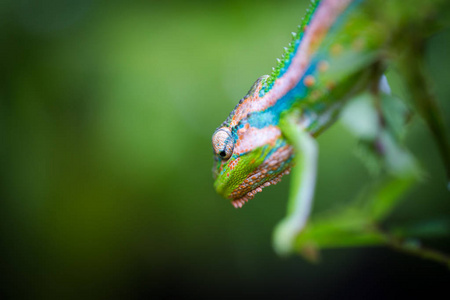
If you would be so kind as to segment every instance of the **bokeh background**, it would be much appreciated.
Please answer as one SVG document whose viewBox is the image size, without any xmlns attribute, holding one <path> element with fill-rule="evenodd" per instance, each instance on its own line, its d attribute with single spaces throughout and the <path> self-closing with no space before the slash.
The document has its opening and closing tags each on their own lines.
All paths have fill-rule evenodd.
<svg viewBox="0 0 450 300">
<path fill-rule="evenodd" d="M 447 267 L 380 247 L 324 250 L 319 264 L 312 264 L 299 257 L 279 258 L 271 249 L 271 233 L 276 223 L 284 216 L 289 180 L 267 189 L 238 211 L 213 191 L 211 135 L 257 78 L 271 72 L 307 7 L 309 1 L 198 1 L 2 0 L 0 6 L 0 209 L 2 293 L 10 298 L 63 299 L 213 298 L 385 298 L 447 291 L 450 278 Z M 354 153 L 356 141 L 339 123 L 319 137 L 320 151 L 319 175 L 314 213 L 333 209 L 350 201 L 371 178 Z M 423 122 L 416 117 L 410 126 L 407 144 L 420 161 L 425 172 L 425 180 L 413 189 L 390 218 L 392 225 L 450 216 L 450 200 L 441 160 Z M 450 129 L 450 29 L 445 29 L 432 36 L 427 46 L 427 63 L 439 102 Z M 450 252 L 450 237 L 441 236 L 424 242 L 439 249 Z M 387 71 L 395 94 L 401 97 L 405 93 L 395 69 Z"/>
</svg>

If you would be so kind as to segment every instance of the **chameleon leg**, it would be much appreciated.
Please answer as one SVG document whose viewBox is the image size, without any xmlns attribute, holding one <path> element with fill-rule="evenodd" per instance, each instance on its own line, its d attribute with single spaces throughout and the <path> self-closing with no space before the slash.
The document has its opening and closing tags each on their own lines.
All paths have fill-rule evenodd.
<svg viewBox="0 0 450 300">
<path fill-rule="evenodd" d="M 290 114 L 286 115 L 281 124 L 281 128 L 283 133 L 294 148 L 295 154 L 295 165 L 291 173 L 291 183 L 288 206 L 287 216 L 279 223 L 274 232 L 274 236 L 273 240 L 275 251 L 280 255 L 286 255 L 294 250 L 294 244 L 296 237 L 302 230 L 306 224 L 311 210 L 311 206 L 314 195 L 317 169 L 318 148 L 315 139 L 297 124 L 301 114 L 297 111 Z"/>
</svg>

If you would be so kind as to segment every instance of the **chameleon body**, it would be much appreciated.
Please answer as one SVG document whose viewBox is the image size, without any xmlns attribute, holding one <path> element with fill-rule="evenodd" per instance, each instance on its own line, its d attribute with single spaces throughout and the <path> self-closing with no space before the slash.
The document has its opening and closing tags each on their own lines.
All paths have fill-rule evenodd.
<svg viewBox="0 0 450 300">
<path fill-rule="evenodd" d="M 360 1 L 333 1 L 312 2 L 311 7 L 285 55 L 271 76 L 263 76 L 258 79 L 248 93 L 239 103 L 226 120 L 216 131 L 213 136 L 213 145 L 215 152 L 215 187 L 218 193 L 231 200 L 234 207 L 240 207 L 265 187 L 280 181 L 281 176 L 289 172 L 293 162 L 293 149 L 283 134 L 279 125 L 284 116 L 291 111 L 301 109 L 299 125 L 312 135 L 316 136 L 336 119 L 336 115 L 342 103 L 358 84 L 362 87 L 367 81 L 369 71 L 361 69 L 374 61 L 376 54 L 372 53 L 379 45 L 380 41 L 376 41 L 376 37 L 371 40 L 362 35 L 362 28 L 357 28 L 361 36 L 346 40 L 346 35 L 359 33 L 349 32 L 345 25 L 352 22 L 364 26 L 364 21 L 358 20 L 362 16 L 357 14 L 346 15 L 357 9 Z M 354 52 L 364 53 L 361 60 L 354 65 L 345 77 L 333 78 L 333 62 L 345 59 Z M 229 158 L 224 151 L 224 160 L 219 153 L 232 145 Z"/>
<path fill-rule="evenodd" d="M 324 0 L 313 1 L 297 32 L 293 34 L 293 40 L 271 75 L 260 77 L 223 123 L 215 131 L 212 138 L 215 163 L 213 170 L 215 190 L 237 207 L 241 207 L 265 187 L 278 183 L 282 176 L 291 172 L 293 185 L 289 194 L 288 214 L 275 231 L 275 248 L 280 254 L 292 251 L 295 238 L 304 227 L 308 218 L 314 191 L 317 163 L 317 147 L 314 139 L 336 120 L 346 107 L 349 99 L 368 91 L 376 98 L 382 93 L 379 82 L 385 81 L 383 74 L 390 55 L 396 55 L 398 49 L 405 46 L 401 44 L 403 32 L 412 24 L 422 24 L 425 17 L 415 11 L 406 9 L 404 15 L 395 19 L 389 14 L 390 8 L 384 9 L 384 5 L 391 5 L 403 14 L 403 1 L 351 0 Z M 377 134 L 364 138 L 374 145 L 395 145 L 395 140 L 386 128 L 380 101 L 371 108 L 382 122 L 374 121 Z M 390 152 L 378 146 L 379 153 L 388 162 L 396 161 L 399 154 L 404 158 L 405 163 L 397 169 L 404 173 L 413 170 L 412 161 L 402 149 Z M 440 147 L 444 157 L 448 154 L 448 148 L 443 141 Z M 424 7 L 423 11 L 427 9 L 427 4 L 418 4 Z M 417 33 L 412 31 L 412 38 Z"/>
</svg>

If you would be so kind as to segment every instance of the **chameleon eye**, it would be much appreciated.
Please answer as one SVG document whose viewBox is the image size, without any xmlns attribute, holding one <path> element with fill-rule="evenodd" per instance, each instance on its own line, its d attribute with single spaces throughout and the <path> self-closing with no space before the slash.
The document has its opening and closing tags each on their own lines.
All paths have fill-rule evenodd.
<svg viewBox="0 0 450 300">
<path fill-rule="evenodd" d="M 230 129 L 227 127 L 221 127 L 215 131 L 212 137 L 212 143 L 214 151 L 215 154 L 220 156 L 221 160 L 226 160 L 231 157 L 234 147 L 234 143 L 233 138 L 232 138 Z"/>
</svg>

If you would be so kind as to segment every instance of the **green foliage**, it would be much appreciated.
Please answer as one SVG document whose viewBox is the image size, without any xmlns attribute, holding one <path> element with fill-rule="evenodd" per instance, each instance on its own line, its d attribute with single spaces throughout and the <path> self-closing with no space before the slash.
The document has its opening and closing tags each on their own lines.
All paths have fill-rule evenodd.
<svg viewBox="0 0 450 300">
<path fill-rule="evenodd" d="M 324 75 L 326 81 L 338 83 L 335 90 L 344 90 L 351 85 L 354 98 L 345 103 L 341 115 L 343 122 L 360 141 L 360 156 L 366 163 L 371 171 L 377 178 L 378 184 L 364 190 L 359 197 L 359 201 L 350 202 L 345 209 L 335 212 L 331 218 L 313 220 L 304 229 L 305 217 L 310 214 L 311 190 L 315 183 L 307 175 L 315 177 L 315 153 L 310 154 L 307 148 L 316 146 L 304 140 L 302 130 L 289 130 L 282 126 L 282 131 L 290 141 L 296 154 L 296 165 L 293 171 L 287 216 L 279 223 L 274 232 L 274 246 L 277 253 L 284 254 L 292 252 L 294 239 L 298 240 L 295 248 L 316 257 L 317 249 L 324 247 L 354 246 L 375 243 L 386 244 L 398 249 L 447 263 L 450 259 L 440 255 L 429 255 L 428 251 L 397 240 L 392 234 L 378 229 L 399 204 L 404 195 L 419 181 L 421 172 L 418 163 L 403 144 L 406 131 L 406 125 L 411 113 L 419 113 L 424 119 L 436 141 L 448 173 L 450 174 L 450 159 L 449 146 L 441 113 L 436 104 L 428 83 L 429 79 L 422 66 L 424 42 L 439 8 L 439 0 L 428 3 L 416 3 L 417 6 L 404 8 L 405 4 L 401 1 L 391 1 L 389 11 L 384 7 L 382 1 L 369 1 L 363 3 L 351 12 L 351 16 L 336 22 L 335 30 L 345 34 L 334 34 L 332 28 L 317 52 L 317 56 L 323 55 L 333 65 Z M 390 95 L 390 89 L 383 74 L 387 64 L 397 65 L 403 76 L 405 85 L 410 92 L 410 108 L 398 98 Z M 333 45 L 352 45 L 342 53 L 334 56 L 331 50 Z M 267 82 L 272 82 L 274 77 L 279 76 L 286 62 L 283 58 Z M 356 40 L 365 45 L 364 52 L 357 46 Z M 292 55 L 292 44 L 285 50 Z M 296 123 L 287 122 L 294 128 L 298 127 Z M 286 115 L 296 113 L 289 111 Z M 297 109 L 302 109 L 300 104 Z"/>
<path fill-rule="evenodd" d="M 398 38 L 389 50 L 393 58 L 390 62 L 397 65 L 408 92 L 406 103 L 391 95 L 386 85 L 375 83 L 366 92 L 355 97 L 348 102 L 341 114 L 342 123 L 359 139 L 357 155 L 362 159 L 377 182 L 364 188 L 356 199 L 331 214 L 314 216 L 304 231 L 297 236 L 296 249 L 309 259 L 316 260 L 318 256 L 318 249 L 325 248 L 375 245 L 386 245 L 404 252 L 450 265 L 450 257 L 435 250 L 422 247 L 420 242 L 416 238 L 425 236 L 448 236 L 450 232 L 447 219 L 423 221 L 411 227 L 385 228 L 390 216 L 399 206 L 413 186 L 417 185 L 423 174 L 414 158 L 404 145 L 408 124 L 413 113 L 422 117 L 437 145 L 448 174 L 450 174 L 450 155 L 448 138 L 441 109 L 437 106 L 434 94 L 431 89 L 429 76 L 424 67 L 423 59 L 425 40 L 430 24 L 421 23 L 435 13 L 436 6 L 425 4 L 422 10 L 417 7 L 404 10 L 397 7 L 384 14 L 385 9 L 378 12 L 378 18 L 386 20 Z M 414 33 L 408 31 L 410 25 L 415 28 Z M 336 69 L 335 77 L 339 78 L 339 68 Z M 373 6 L 371 12 L 378 10 Z M 392 1 L 403 7 L 400 2 Z"/>
</svg>

